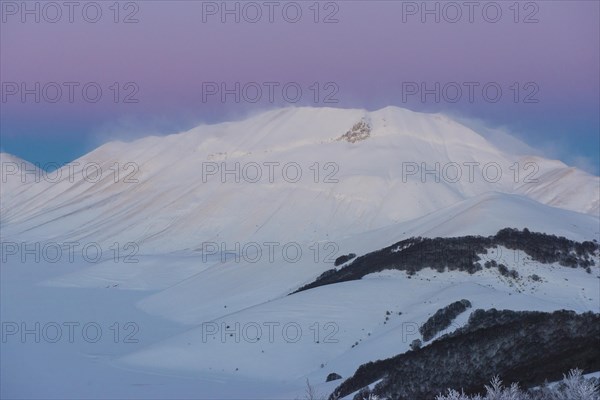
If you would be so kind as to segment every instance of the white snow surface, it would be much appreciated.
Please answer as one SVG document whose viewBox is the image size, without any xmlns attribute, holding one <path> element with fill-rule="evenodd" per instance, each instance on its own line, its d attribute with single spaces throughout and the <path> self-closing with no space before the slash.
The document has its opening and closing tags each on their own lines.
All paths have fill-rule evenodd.
<svg viewBox="0 0 600 400">
<path fill-rule="evenodd" d="M 288 295 L 332 267 L 335 257 L 352 252 L 361 255 L 413 236 L 440 237 L 495 234 L 501 227 L 527 228 L 580 241 L 599 238 L 599 178 L 554 160 L 512 155 L 493 146 L 480 135 L 445 116 L 389 107 L 376 111 L 323 108 L 289 108 L 262 113 L 242 121 L 202 126 L 177 135 L 107 143 L 63 169 L 61 182 L 20 180 L 20 168 L 35 168 L 8 154 L 1 154 L 2 165 L 12 165 L 0 192 L 2 242 L 97 243 L 105 254 L 97 263 L 76 254 L 74 260 L 53 263 L 4 253 L 0 270 L 1 322 L 33 323 L 96 322 L 103 328 L 102 340 L 92 344 L 77 335 L 72 343 L 63 338 L 56 344 L 13 335 L 2 341 L 1 397 L 20 398 L 302 398 L 306 378 L 323 394 L 329 394 L 341 381 L 325 383 L 326 375 L 333 371 L 347 378 L 363 363 L 403 353 L 419 335 L 415 329 L 438 309 L 460 299 L 469 299 L 475 308 L 551 311 L 561 309 L 600 312 L 600 262 L 587 271 L 534 262 L 521 252 L 500 248 L 492 256 L 520 273 L 519 280 L 503 277 L 493 268 L 472 274 L 461 272 L 440 273 L 427 268 L 410 277 L 400 271 L 385 271 L 352 281 Z M 263 165 L 261 182 L 223 182 L 218 175 L 202 179 L 203 167 L 225 164 L 232 169 L 235 163 Z M 274 182 L 268 182 L 266 162 L 299 163 L 303 177 L 294 184 L 283 179 L 280 168 L 275 167 Z M 119 321 L 122 336 L 125 322 L 137 324 L 136 343 L 115 343 L 110 325 Z M 337 139 L 362 120 L 372 128 L 368 138 L 352 143 Z M 230 254 L 237 244 L 250 250 L 240 256 L 204 251 L 207 242 L 224 243 Z M 439 174 L 403 176 L 403 168 L 423 163 L 430 169 L 440 162 Z M 503 172 L 497 183 L 483 177 L 482 169 L 495 162 Z M 81 169 L 94 163 L 103 169 L 99 180 L 85 179 Z M 302 253 L 293 263 L 281 248 L 292 242 Z M 449 163 L 463 165 L 462 178 L 453 184 L 445 173 L 455 175 Z M 265 242 L 278 242 L 271 258 L 266 252 Z M 458 317 L 450 330 L 467 322 L 468 312 Z M 138 245 L 133 255 L 123 248 L 128 242 Z M 472 182 L 463 163 L 474 163 Z M 337 183 L 323 181 L 332 170 Z M 263 253 L 254 260 L 256 248 L 248 244 L 258 244 Z M 320 174 L 316 183 L 313 166 L 318 161 Z M 112 251 L 115 242 L 122 248 L 117 258 Z M 123 181 L 131 171 L 137 183 Z M 520 165 L 518 180 L 510 167 Z M 533 170 L 535 182 L 523 179 Z"/>
</svg>

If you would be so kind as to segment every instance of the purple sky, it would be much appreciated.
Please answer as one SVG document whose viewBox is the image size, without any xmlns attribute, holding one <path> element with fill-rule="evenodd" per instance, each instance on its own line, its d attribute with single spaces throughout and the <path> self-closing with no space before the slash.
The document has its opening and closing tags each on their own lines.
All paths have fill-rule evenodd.
<svg viewBox="0 0 600 400">
<path fill-rule="evenodd" d="M 25 15 L 27 21 L 21 22 L 22 3 L 2 1 L 0 76 L 3 86 L 1 118 L 1 149 L 39 163 L 69 161 L 111 137 L 122 134 L 169 133 L 202 122 L 236 118 L 249 111 L 288 104 L 277 88 L 273 105 L 268 101 L 266 88 L 259 103 L 237 102 L 230 95 L 224 104 L 218 95 L 203 101 L 203 82 L 233 83 L 296 82 L 304 91 L 298 104 L 376 109 L 391 104 L 424 111 L 443 111 L 485 121 L 492 126 L 502 127 L 551 155 L 598 174 L 600 66 L 599 1 L 545 1 L 517 3 L 518 16 L 513 1 L 481 2 L 474 5 L 473 22 L 469 22 L 469 9 L 459 0 L 462 16 L 453 24 L 457 9 L 440 2 L 440 23 L 431 14 L 423 24 L 420 8 L 410 15 L 423 2 L 379 1 L 319 2 L 319 23 L 314 23 L 314 1 L 297 2 L 303 12 L 299 23 L 286 22 L 282 8 L 288 3 L 288 19 L 295 16 L 290 2 L 274 2 L 274 23 L 269 22 L 268 8 L 258 1 L 264 16 L 256 23 L 243 21 L 254 16 L 256 11 L 248 7 L 237 24 L 232 14 L 224 24 L 218 15 L 203 15 L 203 9 L 219 3 L 195 1 L 156 1 L 120 2 L 120 22 L 133 11 L 138 23 L 114 23 L 113 1 L 99 2 L 102 15 L 97 23 L 85 22 L 81 6 L 73 11 L 74 23 L 69 22 L 68 8 L 61 6 L 62 16 L 55 24 L 44 19 L 53 19 L 56 11 L 40 3 L 40 23 L 34 21 L 35 15 Z M 57 104 L 48 102 L 44 96 L 38 104 L 30 94 L 22 103 L 20 94 L 6 95 L 12 82 L 19 84 L 79 82 L 70 104 L 66 88 Z M 407 95 L 406 90 L 411 81 L 431 87 L 456 82 L 464 88 L 462 99 L 453 104 L 454 90 L 436 102 L 433 96 Z M 83 99 L 80 88 L 87 82 L 96 82 L 104 90 L 100 101 L 91 104 Z M 481 87 L 490 81 L 504 90 L 498 103 L 491 103 L 483 97 Z M 325 83 L 334 83 L 336 104 L 324 104 L 323 97 L 333 89 Z M 123 97 L 136 87 L 138 103 L 122 103 Z M 471 103 L 464 82 L 479 82 Z M 119 102 L 115 104 L 110 86 L 119 81 Z M 316 103 L 310 86 L 319 81 L 320 97 Z M 496 4 L 503 13 L 496 24 L 485 20 L 494 18 Z M 338 23 L 322 23 L 331 12 Z M 519 88 L 519 102 L 514 101 L 516 81 Z M 522 102 L 529 93 L 536 103 Z M 524 23 L 526 19 L 537 19 L 538 23 Z M 26 2 L 32 10 L 36 2 Z M 94 17 L 93 7 L 86 15 Z M 232 9 L 236 2 L 227 2 Z"/>
</svg>

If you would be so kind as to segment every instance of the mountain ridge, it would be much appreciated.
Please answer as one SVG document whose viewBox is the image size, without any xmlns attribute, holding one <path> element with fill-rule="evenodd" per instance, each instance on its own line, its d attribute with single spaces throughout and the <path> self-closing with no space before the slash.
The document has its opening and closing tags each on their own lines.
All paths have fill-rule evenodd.
<svg viewBox="0 0 600 400">
<path fill-rule="evenodd" d="M 199 126 L 186 132 L 160 137 L 148 137 L 129 142 L 109 142 L 59 170 L 62 180 L 49 182 L 45 179 L 24 189 L 12 182 L 2 194 L 2 223 L 6 236 L 28 241 L 42 236 L 52 240 L 85 240 L 92 237 L 99 241 L 135 242 L 147 249 L 160 252 L 196 249 L 207 240 L 247 241 L 254 240 L 318 241 L 349 234 L 355 234 L 414 219 L 488 192 L 499 192 L 527 197 L 544 204 L 596 216 L 600 211 L 600 194 L 593 190 L 600 182 L 598 178 L 554 160 L 532 157 L 515 156 L 501 151 L 473 130 L 440 114 L 424 114 L 393 107 L 370 112 L 366 110 L 300 107 L 267 111 L 241 121 Z M 361 121 L 368 125 L 369 136 L 354 143 L 339 139 Z M 97 170 L 103 171 L 99 179 L 87 176 Z M 251 181 L 255 170 L 262 175 L 258 182 Z M 294 182 L 294 172 L 300 170 L 301 179 Z M 50 223 L 59 218 L 63 223 L 59 226 Z"/>
</svg>

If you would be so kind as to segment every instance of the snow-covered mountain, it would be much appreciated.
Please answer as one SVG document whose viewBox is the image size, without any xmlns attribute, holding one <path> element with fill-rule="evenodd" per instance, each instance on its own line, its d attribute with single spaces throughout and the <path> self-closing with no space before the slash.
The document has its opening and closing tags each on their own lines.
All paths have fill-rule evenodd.
<svg viewBox="0 0 600 400">
<path fill-rule="evenodd" d="M 599 312 L 598 253 L 591 271 L 533 259 L 525 250 L 500 247 L 482 255 L 519 272 L 519 278 L 505 276 L 496 269 L 486 268 L 471 274 L 460 270 L 442 272 L 425 268 L 412 275 L 396 270 L 386 270 L 348 281 L 290 294 L 334 267 L 335 258 L 354 252 L 358 257 L 415 236 L 452 238 L 469 235 L 490 236 L 507 227 L 557 235 L 579 242 L 597 239 L 600 233 L 600 179 L 555 160 L 514 155 L 501 150 L 474 131 L 442 115 L 417 113 L 391 106 L 377 111 L 319 108 L 291 108 L 266 112 L 242 121 L 200 126 L 182 134 L 105 144 L 62 169 L 35 182 L 20 182 L 20 168 L 34 168 L 4 153 L 0 227 L 3 240 L 17 242 L 97 242 L 106 250 L 116 243 L 136 242 L 140 249 L 133 264 L 106 259 L 96 263 L 82 262 L 68 268 L 56 266 L 26 279 L 21 276 L 34 268 L 6 268 L 21 261 L 17 253 L 3 269 L 2 290 L 22 297 L 22 307 L 31 313 L 35 303 L 8 282 L 30 282 L 38 294 L 71 288 L 94 295 L 81 301 L 101 317 L 116 312 L 100 304 L 122 291 L 125 311 L 149 323 L 139 328 L 154 339 L 112 354 L 106 368 L 157 374 L 161 380 L 168 376 L 202 378 L 182 397 L 297 398 L 306 378 L 320 384 L 331 371 L 348 378 L 363 363 L 404 353 L 419 335 L 416 329 L 440 308 L 465 298 L 476 308 L 552 311 L 562 309 Z M 236 244 L 258 244 L 263 252 L 271 242 L 277 242 L 273 257 L 223 253 L 205 244 L 224 244 L 227 253 L 236 253 Z M 303 255 L 292 262 L 280 248 L 292 242 Z M 77 304 L 62 304 L 60 313 L 77 314 Z M 466 324 L 468 312 L 453 321 L 453 328 Z M 145 397 L 156 392 L 141 389 L 133 395 Z M 337 384 L 333 381 L 319 388 L 331 392 Z M 293 341 L 298 326 L 302 331 L 297 341 Z M 239 183 L 233 171 L 239 168 Z"/>
<path fill-rule="evenodd" d="M 136 242 L 145 253 L 199 249 L 205 241 L 245 242 L 250 241 L 320 241 L 358 233 L 413 219 L 489 192 L 521 195 L 547 205 L 597 216 L 600 210 L 598 178 L 559 162 L 535 157 L 518 157 L 501 151 L 472 130 L 442 115 L 416 113 L 392 106 L 373 112 L 349 109 L 317 108 L 291 108 L 266 112 L 242 121 L 200 126 L 187 132 L 163 137 L 150 137 L 127 143 L 113 142 L 104 145 L 25 190 L 19 188 L 20 173 L 7 175 L 8 184 L 2 192 L 2 223 L 4 234 L 14 238 L 45 238 L 56 241 L 93 240 L 101 243 Z"/>
</svg>

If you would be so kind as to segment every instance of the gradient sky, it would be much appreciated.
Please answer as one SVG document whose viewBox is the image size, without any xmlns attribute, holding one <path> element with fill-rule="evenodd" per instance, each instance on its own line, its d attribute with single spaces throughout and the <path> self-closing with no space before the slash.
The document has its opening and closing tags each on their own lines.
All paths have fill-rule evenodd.
<svg viewBox="0 0 600 400">
<path fill-rule="evenodd" d="M 314 22 L 314 1 L 298 1 L 303 13 L 299 23 L 289 23 L 282 16 L 283 1 L 275 9 L 273 22 L 268 22 L 268 9 L 262 6 L 263 16 L 258 22 L 234 21 L 232 16 L 223 24 L 219 15 L 202 17 L 206 1 L 144 1 L 120 3 L 119 23 L 114 23 L 113 1 L 99 1 L 102 15 L 96 24 L 85 21 L 81 8 L 75 9 L 71 23 L 66 7 L 60 20 L 51 24 L 55 9 L 40 10 L 40 23 L 31 15 L 22 23 L 20 9 L 13 16 L 14 6 L 21 7 L 22 2 L 0 1 L 2 16 L 0 31 L 0 76 L 4 96 L 10 82 L 45 85 L 50 82 L 98 82 L 104 93 L 97 103 L 86 102 L 76 88 L 74 101 L 69 103 L 66 88 L 60 101 L 35 103 L 31 94 L 23 104 L 19 94 L 2 98 L 0 116 L 0 149 L 37 163 L 68 162 L 108 140 L 176 132 L 201 123 L 241 118 L 244 114 L 271 107 L 288 105 L 278 90 L 272 105 L 265 96 L 257 103 L 235 103 L 231 97 L 224 104 L 216 95 L 203 102 L 202 82 L 242 82 L 297 82 L 304 90 L 300 105 L 354 107 L 374 110 L 391 104 L 421 111 L 440 111 L 485 122 L 489 126 L 506 130 L 548 155 L 598 174 L 600 145 L 600 1 L 545 1 L 517 3 L 520 15 L 515 15 L 514 1 L 497 1 L 503 14 L 495 24 L 486 20 L 494 17 L 494 9 L 482 9 L 488 2 L 477 3 L 470 23 L 467 7 L 461 6 L 462 15 L 454 24 L 455 10 L 440 2 L 440 23 L 431 14 L 423 24 L 420 11 L 408 16 L 412 3 L 421 8 L 421 2 L 381 1 L 344 1 L 319 3 L 319 23 Z M 504 91 L 498 103 L 486 101 L 478 90 L 472 103 L 465 97 L 454 104 L 444 98 L 437 104 L 431 95 L 423 101 L 417 96 L 402 97 L 405 82 L 423 82 L 429 87 L 450 82 L 496 82 Z M 316 81 L 322 89 L 327 81 L 338 86 L 337 105 L 314 101 L 308 88 Z M 110 86 L 118 81 L 123 95 L 129 92 L 123 85 L 132 81 L 139 89 L 136 103 L 113 102 Z M 518 81 L 521 97 L 538 87 L 534 103 L 514 102 L 511 86 Z M 133 11 L 138 23 L 122 23 L 122 19 Z M 336 23 L 323 23 L 323 19 L 335 10 Z M 523 23 L 527 17 L 537 19 L 538 23 Z M 36 2 L 29 1 L 27 6 L 34 9 Z M 255 12 L 247 8 L 249 19 Z M 432 9 L 437 2 L 427 2 Z M 236 2 L 227 2 L 232 9 Z"/>
</svg>

